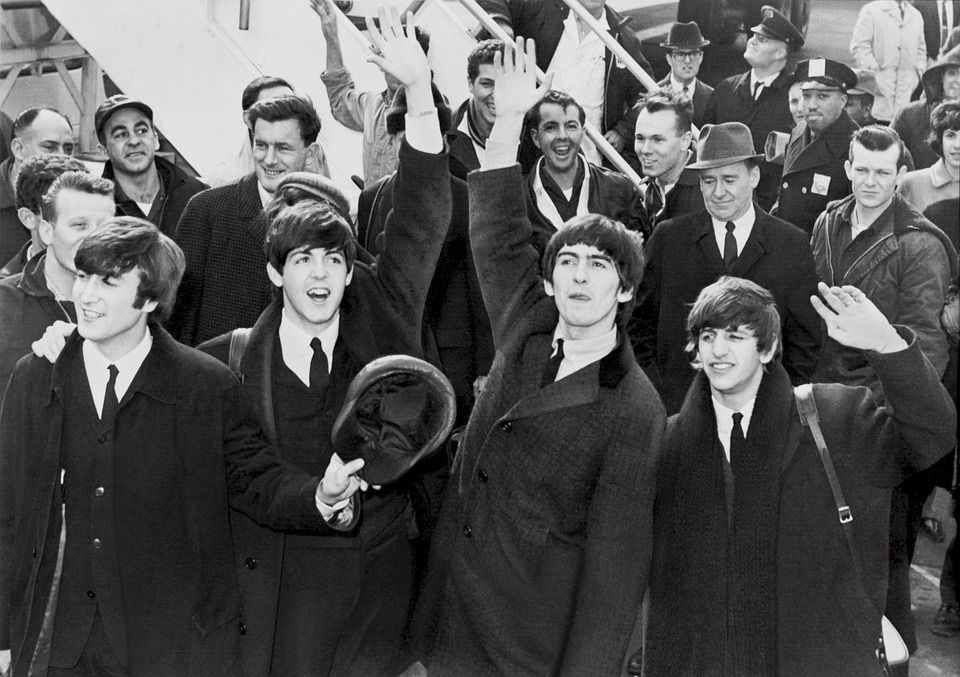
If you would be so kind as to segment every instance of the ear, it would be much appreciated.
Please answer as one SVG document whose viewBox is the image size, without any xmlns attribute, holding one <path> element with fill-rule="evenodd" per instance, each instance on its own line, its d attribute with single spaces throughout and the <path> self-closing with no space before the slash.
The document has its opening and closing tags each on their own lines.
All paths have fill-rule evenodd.
<svg viewBox="0 0 960 677">
<path fill-rule="evenodd" d="M 684 133 L 681 137 L 681 147 L 685 150 L 689 149 L 692 143 L 693 139 L 693 134 L 692 130 Z"/>
<path fill-rule="evenodd" d="M 760 170 L 758 166 L 755 166 L 750 169 L 750 180 L 752 188 L 756 189 L 759 183 L 760 177 Z"/>
<path fill-rule="evenodd" d="M 148 315 L 154 311 L 158 306 L 158 302 L 154 299 L 150 299 L 145 301 L 141 308 L 138 310 L 145 315 Z"/>
<path fill-rule="evenodd" d="M 318 159 L 320 154 L 320 148 L 318 142 L 313 142 L 308 146 L 304 165 L 304 169 L 309 166 L 319 167 Z"/>
<path fill-rule="evenodd" d="M 153 127 L 154 145 L 154 152 L 160 151 L 160 146 L 159 137 L 158 133 L 155 127 Z"/>
<path fill-rule="evenodd" d="M 555 297 L 555 292 L 553 287 L 552 282 L 549 281 L 545 279 L 543 281 L 545 292 L 549 297 Z"/>
<path fill-rule="evenodd" d="M 266 270 L 269 278 L 273 285 L 279 288 L 283 288 L 283 283 L 282 274 L 274 268 L 273 264 L 268 262 L 266 265 Z"/>
<path fill-rule="evenodd" d="M 540 145 L 539 138 L 539 130 L 535 128 L 531 128 L 530 132 L 531 138 L 534 144 L 537 148 L 542 150 Z"/>
<path fill-rule="evenodd" d="M 351 284 L 354 269 L 352 266 L 345 277 L 345 286 L 347 286 Z"/>
<path fill-rule="evenodd" d="M 617 299 L 618 303 L 624 303 L 629 301 L 634 298 L 634 292 L 625 290 L 621 287 L 617 295 Z"/>
<path fill-rule="evenodd" d="M 23 144 L 22 140 L 18 138 L 14 138 L 11 142 L 10 146 L 12 153 L 14 157 L 17 161 L 21 162 L 25 159 L 23 151 Z"/>
<path fill-rule="evenodd" d="M 17 208 L 17 214 L 20 221 L 25 228 L 32 231 L 36 229 L 40 218 L 36 214 L 26 207 Z"/>
<path fill-rule="evenodd" d="M 102 143 L 98 141 L 97 146 L 98 153 L 102 156 L 106 156 L 107 152 L 106 148 Z"/>
<path fill-rule="evenodd" d="M 849 159 L 844 161 L 844 168 L 846 176 L 847 176 L 848 180 L 852 182 L 853 177 L 852 166 Z"/>
<path fill-rule="evenodd" d="M 767 364 L 771 362 L 777 350 L 780 341 L 776 338 L 774 338 L 772 344 L 768 350 L 760 354 L 760 360 L 763 365 Z"/>
<path fill-rule="evenodd" d="M 49 223 L 46 219 L 40 218 L 38 225 L 38 233 L 44 246 L 48 247 L 52 244 L 53 238 L 53 225 Z"/>
</svg>

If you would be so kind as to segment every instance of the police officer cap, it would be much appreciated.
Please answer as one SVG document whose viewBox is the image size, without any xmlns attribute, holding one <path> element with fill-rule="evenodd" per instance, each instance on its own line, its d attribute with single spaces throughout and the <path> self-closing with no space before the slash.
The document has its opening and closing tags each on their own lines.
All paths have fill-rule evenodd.
<svg viewBox="0 0 960 677">
<path fill-rule="evenodd" d="M 762 8 L 762 18 L 760 24 L 751 28 L 752 32 L 761 34 L 769 38 L 785 42 L 793 48 L 798 48 L 804 44 L 804 39 L 802 34 L 783 13 L 771 6 L 765 4 Z"/>
<path fill-rule="evenodd" d="M 795 81 L 803 82 L 802 89 L 838 89 L 842 91 L 846 91 L 856 86 L 857 82 L 857 74 L 843 63 L 819 57 L 799 62 L 794 77 Z"/>
</svg>

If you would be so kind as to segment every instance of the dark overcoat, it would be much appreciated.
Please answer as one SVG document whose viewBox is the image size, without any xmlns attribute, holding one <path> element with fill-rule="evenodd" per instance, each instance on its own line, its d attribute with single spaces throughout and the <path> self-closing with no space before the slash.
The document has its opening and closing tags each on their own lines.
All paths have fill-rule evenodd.
<svg viewBox="0 0 960 677">
<path fill-rule="evenodd" d="M 474 410 L 456 461 L 432 548 L 428 576 L 429 593 L 418 609 L 418 635 L 430 639 L 427 666 L 431 676 L 615 675 L 620 668 L 643 593 L 650 557 L 650 514 L 657 453 L 665 414 L 650 383 L 638 368 L 624 339 L 607 357 L 541 389 L 539 385 L 559 316 L 554 300 L 545 295 L 525 213 L 519 165 L 509 168 L 471 174 L 471 235 L 485 300 L 491 316 L 497 353 L 490 378 Z"/>
<path fill-rule="evenodd" d="M 701 290 L 725 274 L 746 278 L 768 289 L 774 296 L 782 321 L 784 365 L 794 383 L 806 382 L 814 371 L 821 342 L 821 321 L 809 302 L 810 295 L 816 294 L 817 281 L 813 257 L 806 234 L 793 226 L 767 214 L 756 205 L 756 222 L 742 252 L 729 273 L 725 269 L 715 238 L 710 214 L 704 210 L 664 222 L 657 226 L 646 247 L 646 267 L 630 329 L 637 359 L 657 385 L 669 414 L 678 411 L 695 373 L 686 352 L 686 319 L 690 307 Z"/>
<path fill-rule="evenodd" d="M 724 79 L 718 83 L 711 96 L 703 118 L 704 124 L 717 124 L 736 121 L 744 123 L 751 129 L 754 149 L 760 153 L 764 149 L 767 136 L 772 130 L 789 134 L 795 123 L 789 109 L 788 92 L 793 75 L 785 70 L 769 86 L 762 89 L 758 98 L 754 100 L 750 85 L 750 71 Z M 756 198 L 762 208 L 768 211 L 776 201 L 782 166 L 764 161 L 760 161 L 761 179 L 756 191 Z"/>
<path fill-rule="evenodd" d="M 785 448 L 768 450 L 781 456 L 776 555 L 776 674 L 780 677 L 869 677 L 878 674 L 875 652 L 886 595 L 891 490 L 908 476 L 931 465 L 955 444 L 956 410 L 909 328 L 897 329 L 910 346 L 905 350 L 891 354 L 865 353 L 888 392 L 888 406 L 877 407 L 870 389 L 830 383 L 813 387 L 824 434 L 844 496 L 853 513 L 852 532 L 859 565 L 855 566 L 812 433 L 800 423 L 793 394 L 785 378 L 770 396 L 789 419 Z M 709 628 L 723 628 L 726 619 L 706 618 L 696 600 L 715 597 L 716 582 L 691 563 L 699 544 L 697 530 L 708 507 L 708 497 L 687 491 L 687 478 L 706 464 L 723 462 L 708 382 L 699 373 L 679 414 L 670 418 L 657 480 L 654 553 L 644 675 L 721 676 L 722 656 L 704 651 L 711 638 L 697 634 Z M 756 421 L 752 421 L 746 437 L 752 435 Z"/>
<path fill-rule="evenodd" d="M 339 339 L 356 364 L 365 365 L 380 356 L 402 354 L 423 357 L 420 329 L 424 303 L 449 220 L 450 196 L 442 187 L 448 185 L 446 156 L 416 151 L 404 142 L 401 146 L 397 182 L 399 188 L 392 203 L 394 209 L 386 218 L 385 237 L 390 243 L 374 265 L 356 262 L 341 305 Z M 270 670 L 284 551 L 284 534 L 263 527 L 239 511 L 233 511 L 231 518 L 247 633 L 242 643 L 243 674 L 253 677 L 265 676 Z M 246 392 L 269 440 L 277 441 L 273 388 L 274 348 L 283 305 L 275 301 L 262 314 L 253 327 L 240 367 Z M 337 551 L 349 547 L 361 553 L 366 540 L 373 544 L 396 524 L 382 524 L 380 532 L 363 528 L 350 533 L 330 532 L 317 536 L 312 553 L 318 571 L 329 569 L 329 561 L 341 561 Z M 402 487 L 378 493 L 376 507 L 402 514 L 409 500 Z M 360 585 L 371 586 L 376 582 L 351 579 L 356 585 L 343 585 L 339 598 L 330 600 L 331 607 L 353 606 Z M 201 348 L 227 362 L 230 333 L 205 344 Z M 317 446 L 328 454 L 319 465 L 329 463 L 329 440 Z M 361 505 L 362 518 L 369 522 L 374 516 Z"/>
<path fill-rule="evenodd" d="M 270 301 L 272 287 L 266 272 L 263 245 L 266 233 L 266 222 L 255 174 L 251 174 L 233 183 L 200 192 L 189 201 L 180 219 L 175 239 L 186 257 L 186 271 L 178 291 L 176 302 L 169 326 L 172 335 L 182 343 L 193 346 L 236 328 L 251 326 Z"/>
<path fill-rule="evenodd" d="M 851 192 L 851 183 L 846 174 L 845 165 L 848 155 L 851 136 L 859 127 L 844 110 L 838 119 L 811 142 L 805 121 L 801 123 L 793 130 L 787 147 L 777 206 L 773 213 L 777 217 L 810 233 L 820 213 L 824 211 L 828 203 L 848 196 Z"/>
<path fill-rule="evenodd" d="M 230 534 L 228 503 L 272 527 L 320 533 L 331 531 L 315 506 L 317 479 L 280 461 L 263 439 L 257 420 L 235 376 L 215 359 L 175 342 L 164 330 L 154 327 L 152 349 L 119 406 L 116 435 L 137 436 L 144 442 L 136 454 L 116 453 L 111 491 L 118 566 L 131 677 L 237 676 L 241 633 L 241 604 Z M 50 592 L 62 525 L 61 448 L 67 374 L 82 367 L 81 337 L 73 333 L 55 365 L 32 355 L 18 362 L 0 418 L 0 647 L 11 646 L 15 677 L 26 675 Z M 173 490 L 181 499 L 166 509 L 179 511 L 186 530 L 177 540 L 152 538 L 148 520 L 162 517 L 143 508 L 157 504 Z M 126 524 L 134 515 L 141 515 L 146 523 Z M 171 562 L 186 563 L 183 568 L 171 567 Z"/>
</svg>

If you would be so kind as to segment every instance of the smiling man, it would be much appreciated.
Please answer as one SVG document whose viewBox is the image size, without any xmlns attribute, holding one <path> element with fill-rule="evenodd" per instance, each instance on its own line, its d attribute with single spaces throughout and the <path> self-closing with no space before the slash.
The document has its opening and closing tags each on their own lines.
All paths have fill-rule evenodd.
<svg viewBox="0 0 960 677">
<path fill-rule="evenodd" d="M 782 310 L 784 367 L 795 382 L 805 382 L 813 372 L 820 346 L 820 322 L 807 300 L 816 287 L 813 257 L 804 232 L 764 212 L 753 200 L 753 191 L 761 177 L 749 129 L 741 123 L 704 126 L 698 146 L 697 161 L 688 168 L 697 171 L 705 209 L 658 224 L 647 245 L 647 263 L 630 329 L 638 361 L 657 386 L 669 414 L 679 410 L 693 375 L 683 348 L 686 312 L 703 288 L 725 273 L 749 279 L 770 289 Z"/>
<path fill-rule="evenodd" d="M 784 677 L 827 675 L 869 676 L 877 672 L 876 652 L 885 586 L 886 536 L 890 519 L 891 489 L 905 478 L 935 462 L 954 445 L 956 411 L 910 328 L 892 325 L 858 288 L 818 286 L 821 296 L 807 300 L 825 322 L 831 338 L 868 361 L 888 389 L 891 407 L 879 406 L 868 389 L 826 383 L 812 389 L 839 483 L 853 517 L 852 528 L 842 524 L 814 435 L 800 420 L 793 387 L 779 360 L 782 324 L 773 295 L 752 281 L 726 276 L 700 291 L 686 319 L 686 349 L 697 373 L 678 415 L 670 418 L 658 472 L 649 614 L 644 649 L 644 675 L 777 675 Z"/>
<path fill-rule="evenodd" d="M 118 216 L 128 215 L 149 220 L 167 235 L 173 237 L 181 215 L 191 197 L 207 188 L 205 184 L 170 162 L 156 155 L 159 145 L 159 138 L 153 122 L 153 110 L 142 101 L 120 94 L 106 99 L 95 112 L 95 127 L 101 150 L 108 157 L 102 176 L 115 182 L 115 199 Z"/>
<path fill-rule="evenodd" d="M 625 176 L 589 163 L 580 153 L 584 132 L 585 111 L 572 97 L 552 89 L 527 114 L 525 127 L 530 128 L 531 141 L 542 154 L 534 168 L 524 179 L 527 197 L 527 213 L 533 229 L 533 243 L 540 253 L 544 250 L 550 237 L 571 218 L 588 214 L 601 214 L 624 224 L 631 230 L 650 235 L 643 204 L 643 194 Z"/>
<path fill-rule="evenodd" d="M 317 138 L 321 124 L 311 101 L 297 96 L 281 96 L 256 102 L 244 115 L 250 129 L 254 171 L 236 182 L 200 193 L 189 203 L 181 218 L 175 238 L 186 256 L 187 268 L 170 325 L 171 333 L 184 344 L 195 345 L 238 327 L 251 326 L 271 299 L 271 285 L 263 265 L 262 246 L 266 223 L 263 211 L 283 177 L 291 172 L 303 171 L 319 152 Z"/>
<path fill-rule="evenodd" d="M 651 229 L 655 228 L 656 223 L 703 209 L 703 200 L 696 172 L 685 168 L 696 159 L 691 149 L 692 136 L 691 117 L 693 109 L 688 99 L 674 89 L 666 88 L 645 98 L 639 109 L 636 122 L 634 147 L 643 172 L 645 189 L 644 204 Z"/>
<path fill-rule="evenodd" d="M 646 584 L 655 456 L 666 417 L 653 389 L 635 363 L 618 321 L 631 301 L 642 270 L 640 238 L 612 219 L 594 214 L 574 217 L 552 236 L 541 258 L 532 244 L 516 150 L 525 113 L 543 97 L 550 84 L 536 88 L 534 43 L 520 39 L 494 65 L 498 90 L 497 115 L 481 170 L 470 175 L 471 241 L 498 351 L 488 381 L 476 404 L 454 466 L 431 551 L 426 590 L 417 611 L 416 634 L 423 644 L 422 658 L 431 677 L 460 677 L 616 674 L 620 669 Z"/>
<path fill-rule="evenodd" d="M 490 39 L 479 42 L 469 54 L 467 60 L 467 83 L 470 96 L 454 111 L 452 124 L 455 130 L 449 134 L 450 154 L 450 170 L 453 175 L 465 181 L 469 171 L 479 168 L 485 151 L 486 141 L 495 119 L 496 111 L 496 82 L 493 72 L 493 61 L 495 54 L 503 52 L 503 44 L 500 40 Z"/>
</svg>

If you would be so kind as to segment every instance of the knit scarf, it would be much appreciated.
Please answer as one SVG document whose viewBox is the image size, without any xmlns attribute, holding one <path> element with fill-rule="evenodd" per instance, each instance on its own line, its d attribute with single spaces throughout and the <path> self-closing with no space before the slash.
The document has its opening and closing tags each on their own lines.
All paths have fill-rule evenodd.
<svg viewBox="0 0 960 677">
<path fill-rule="evenodd" d="M 781 466 L 793 404 L 790 380 L 779 363 L 772 363 L 761 382 L 746 439 L 745 459 L 738 461 L 739 475 L 734 477 L 732 509 L 728 514 L 724 473 L 725 459 L 717 434 L 709 384 L 703 374 L 698 374 L 688 393 L 682 408 L 671 424 L 659 475 L 654 528 L 654 568 L 651 580 L 651 607 L 645 651 L 645 674 L 739 677 L 774 677 L 777 670 L 777 537 Z"/>
</svg>

